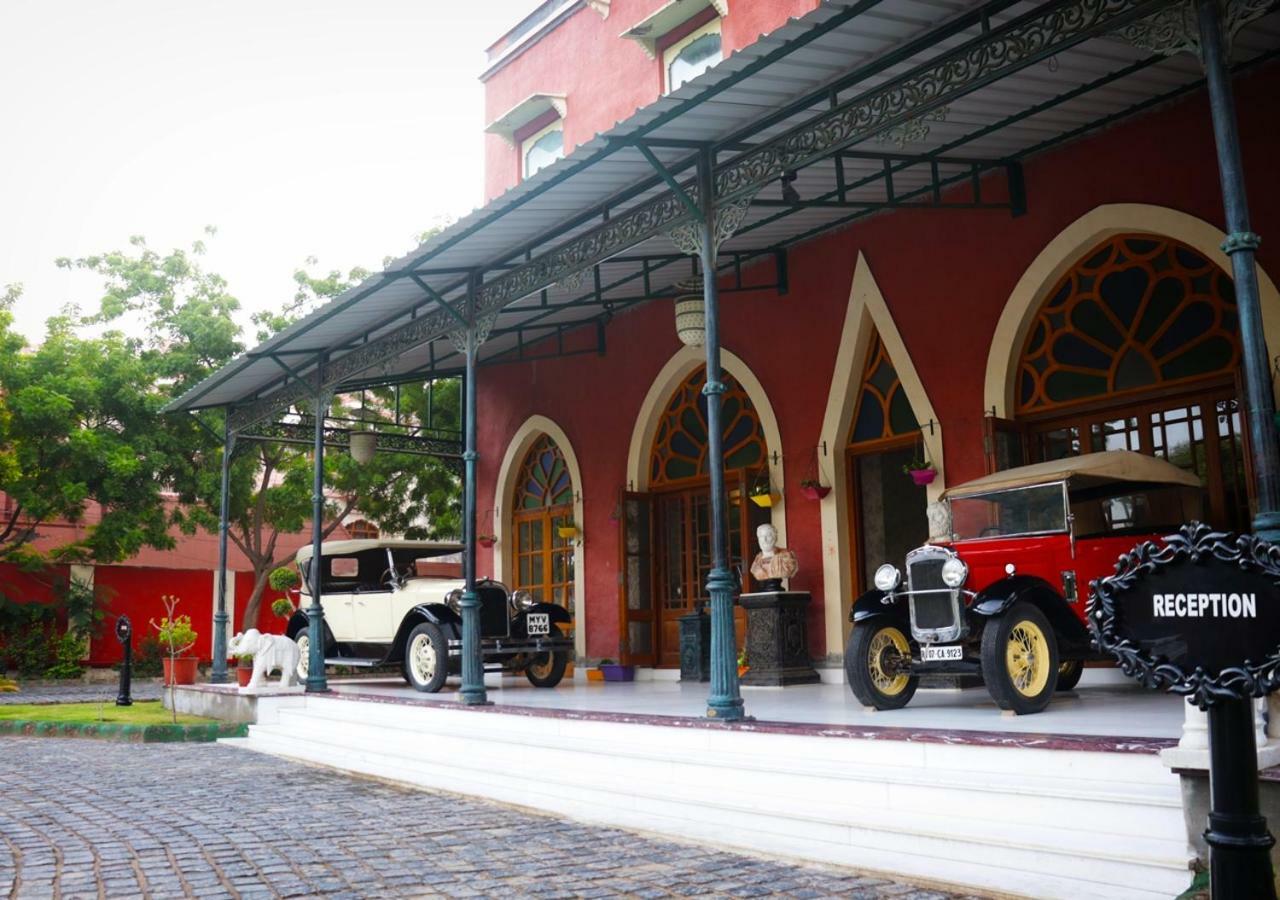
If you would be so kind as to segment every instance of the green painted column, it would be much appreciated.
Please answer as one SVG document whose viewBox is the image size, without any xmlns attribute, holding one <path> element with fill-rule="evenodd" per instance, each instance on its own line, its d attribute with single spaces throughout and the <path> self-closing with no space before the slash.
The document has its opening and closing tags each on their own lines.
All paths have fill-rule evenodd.
<svg viewBox="0 0 1280 900">
<path fill-rule="evenodd" d="M 1221 249 L 1230 256 L 1235 289 L 1244 375 L 1244 404 L 1247 409 L 1253 469 L 1258 503 L 1253 522 L 1254 533 L 1261 539 L 1280 543 L 1280 452 L 1277 445 L 1277 429 L 1268 355 L 1262 321 L 1255 257 L 1261 239 L 1251 229 L 1237 127 L 1237 120 L 1218 0 L 1197 0 L 1200 52 L 1208 89 L 1228 235 Z"/>
<path fill-rule="evenodd" d="M 479 340 L 473 315 L 472 322 L 465 332 L 464 435 L 464 500 L 463 509 L 464 571 L 465 587 L 460 601 L 462 624 L 462 682 L 460 696 L 462 702 L 471 705 L 487 704 L 487 696 L 484 680 L 480 627 L 480 601 L 476 588 L 476 498 L 477 494 L 476 409 L 476 366 Z M 471 292 L 474 297 L 475 278 Z"/>
<path fill-rule="evenodd" d="M 706 380 L 703 391 L 707 404 L 708 441 L 708 468 L 711 512 L 712 564 L 707 583 L 711 612 L 711 681 L 706 716 L 717 720 L 734 721 L 746 717 L 739 687 L 733 605 L 736 582 L 728 567 L 727 550 L 728 541 L 721 413 L 721 394 L 726 390 L 721 378 L 718 309 L 718 292 L 715 275 L 717 254 L 713 174 L 714 158 L 710 148 L 702 148 L 698 161 L 698 189 L 701 214 L 699 247 L 704 291 Z"/>
<path fill-rule="evenodd" d="M 305 688 L 307 693 L 328 691 L 325 671 L 325 642 L 324 613 L 321 601 L 322 542 L 324 509 L 323 475 L 324 471 L 324 424 L 326 415 L 333 398 L 333 394 L 320 391 L 316 398 L 313 461 L 313 504 L 312 555 L 309 571 L 311 604 L 307 611 L 309 647 L 308 672 Z M 323 378 L 323 362 L 318 371 Z"/>
<path fill-rule="evenodd" d="M 218 585 L 214 618 L 213 657 L 210 683 L 220 684 L 229 682 L 227 666 L 228 623 L 229 617 L 226 608 L 226 590 L 228 551 L 230 464 L 235 442 L 235 435 L 231 428 L 231 411 L 228 406 L 224 411 L 224 441 L 221 468 L 220 499 Z"/>
</svg>

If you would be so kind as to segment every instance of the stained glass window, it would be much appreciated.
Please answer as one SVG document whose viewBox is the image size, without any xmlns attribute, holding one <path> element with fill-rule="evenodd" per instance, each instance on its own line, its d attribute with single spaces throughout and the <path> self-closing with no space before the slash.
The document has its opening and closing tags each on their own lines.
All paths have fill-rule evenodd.
<svg viewBox="0 0 1280 900">
<path fill-rule="evenodd" d="M 517 483 L 515 505 L 516 511 L 567 505 L 573 503 L 573 485 L 561 450 L 550 437 L 544 435 L 535 442 L 526 455 Z"/>
<path fill-rule="evenodd" d="M 707 474 L 707 437 L 706 398 L 701 393 L 705 380 L 705 367 L 700 367 L 679 386 L 670 398 L 656 434 L 650 456 L 650 485 L 654 486 L 698 477 Z M 759 467 L 765 464 L 767 455 L 763 429 L 753 404 L 738 380 L 726 371 L 721 376 L 727 390 L 721 396 L 721 417 L 725 468 L 729 470 Z"/>
<path fill-rule="evenodd" d="M 920 427 L 892 362 L 877 331 L 873 332 L 858 397 L 850 443 L 856 444 L 915 433 Z"/>
<path fill-rule="evenodd" d="M 1084 256 L 1057 284 L 1033 321 L 1017 370 L 1017 412 L 1027 413 L 1100 396 L 1149 389 L 1234 370 L 1239 360 L 1236 309 L 1232 281 L 1216 265 L 1183 243 L 1155 236 L 1128 234 L 1109 239 Z"/>
</svg>

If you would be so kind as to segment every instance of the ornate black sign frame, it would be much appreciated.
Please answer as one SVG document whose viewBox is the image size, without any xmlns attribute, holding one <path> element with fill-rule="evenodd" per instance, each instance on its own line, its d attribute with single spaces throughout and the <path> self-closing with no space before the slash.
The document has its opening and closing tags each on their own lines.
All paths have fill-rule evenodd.
<svg viewBox="0 0 1280 900">
<path fill-rule="evenodd" d="M 1237 566 L 1243 571 L 1267 576 L 1280 584 L 1280 547 L 1250 535 L 1232 535 L 1214 531 L 1202 523 L 1195 522 L 1182 526 L 1177 533 L 1165 537 L 1163 545 L 1147 540 L 1119 558 L 1114 575 L 1091 581 L 1087 615 L 1096 646 L 1116 657 L 1124 673 L 1151 689 L 1163 688 L 1188 698 L 1203 710 L 1226 700 L 1265 696 L 1280 687 L 1280 645 L 1262 660 L 1245 659 L 1242 664 L 1212 674 L 1199 667 L 1190 672 L 1142 648 L 1137 642 L 1121 634 L 1118 618 L 1118 597 L 1133 588 L 1139 579 L 1179 562 L 1197 563 L 1206 557 Z"/>
</svg>

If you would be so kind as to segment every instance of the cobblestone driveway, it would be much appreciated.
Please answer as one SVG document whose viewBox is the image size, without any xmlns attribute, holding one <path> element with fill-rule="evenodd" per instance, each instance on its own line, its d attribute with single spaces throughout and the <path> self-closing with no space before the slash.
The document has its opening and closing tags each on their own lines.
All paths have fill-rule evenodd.
<svg viewBox="0 0 1280 900">
<path fill-rule="evenodd" d="M 225 897 L 671 897 L 675 896 L 895 898 L 899 900 L 946 900 L 950 895 L 834 869 L 787 864 L 534 815 L 496 804 L 371 782 L 218 745 L 126 745 L 71 739 L 0 738 L 0 898 Z"/>
<path fill-rule="evenodd" d="M 102 684 L 84 684 L 77 681 L 65 684 L 23 684 L 20 691 L 12 693 L 0 693 L 0 705 L 36 704 L 102 701 L 113 704 L 118 694 L 118 683 Z M 163 688 L 159 681 L 150 679 L 131 683 L 130 697 L 135 700 L 153 700 L 160 699 Z"/>
</svg>

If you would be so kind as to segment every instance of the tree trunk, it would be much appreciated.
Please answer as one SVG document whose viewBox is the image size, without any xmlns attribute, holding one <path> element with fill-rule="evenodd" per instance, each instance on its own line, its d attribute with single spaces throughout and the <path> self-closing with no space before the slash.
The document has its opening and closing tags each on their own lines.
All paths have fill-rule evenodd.
<svg viewBox="0 0 1280 900">
<path fill-rule="evenodd" d="M 254 568 L 255 580 L 253 589 L 243 610 L 241 622 L 241 631 L 246 631 L 251 628 L 256 628 L 261 603 L 273 567 L 270 563 L 264 568 Z"/>
</svg>

